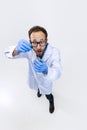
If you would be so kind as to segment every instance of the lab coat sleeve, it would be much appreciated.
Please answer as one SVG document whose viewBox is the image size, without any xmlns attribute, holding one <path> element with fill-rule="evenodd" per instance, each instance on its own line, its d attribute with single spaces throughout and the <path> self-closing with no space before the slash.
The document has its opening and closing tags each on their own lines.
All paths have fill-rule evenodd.
<svg viewBox="0 0 87 130">
<path fill-rule="evenodd" d="M 12 53 L 16 46 L 14 45 L 12 46 L 10 46 L 5 49 L 4 53 L 7 58 L 13 58 Z"/>
<path fill-rule="evenodd" d="M 9 46 L 9 47 L 5 49 L 4 53 L 7 58 L 11 59 L 22 58 L 26 58 L 27 54 L 26 56 L 26 53 L 20 53 L 19 55 L 15 56 L 12 55 L 14 48 L 15 50 L 16 45 L 12 45 L 14 46 Z"/>
<path fill-rule="evenodd" d="M 56 51 L 55 49 L 55 51 L 51 58 L 51 64 L 52 65 L 48 66 L 48 73 L 44 75 L 45 80 L 52 81 L 53 81 L 60 78 L 60 77 L 62 73 L 61 59 L 59 50 Z"/>
</svg>

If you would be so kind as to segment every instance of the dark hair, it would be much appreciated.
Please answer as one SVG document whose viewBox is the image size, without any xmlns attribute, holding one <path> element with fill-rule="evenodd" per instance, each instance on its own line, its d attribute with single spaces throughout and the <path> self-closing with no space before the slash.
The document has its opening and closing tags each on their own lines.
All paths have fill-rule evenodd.
<svg viewBox="0 0 87 130">
<path fill-rule="evenodd" d="M 40 26 L 34 26 L 28 31 L 29 39 L 32 32 L 35 32 L 42 31 L 45 35 L 47 39 L 48 34 L 45 28 L 44 28 Z"/>
</svg>

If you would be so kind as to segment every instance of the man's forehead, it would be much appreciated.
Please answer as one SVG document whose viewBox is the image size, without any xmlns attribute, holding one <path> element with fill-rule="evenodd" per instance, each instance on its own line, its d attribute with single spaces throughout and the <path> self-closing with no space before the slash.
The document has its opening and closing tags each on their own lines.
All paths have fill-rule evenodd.
<svg viewBox="0 0 87 130">
<path fill-rule="evenodd" d="M 38 40 L 45 39 L 45 34 L 43 32 L 39 31 L 40 32 L 32 32 L 30 38 L 31 39 L 33 40 L 34 39 Z"/>
</svg>

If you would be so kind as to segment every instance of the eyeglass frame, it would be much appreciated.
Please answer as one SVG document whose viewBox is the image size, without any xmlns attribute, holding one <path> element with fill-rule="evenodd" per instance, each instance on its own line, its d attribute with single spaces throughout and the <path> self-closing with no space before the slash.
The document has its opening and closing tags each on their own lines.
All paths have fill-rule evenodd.
<svg viewBox="0 0 87 130">
<path fill-rule="evenodd" d="M 32 44 L 32 47 L 37 47 L 38 45 L 38 44 L 42 47 L 44 47 L 46 44 L 46 39 L 44 40 L 42 40 L 38 42 L 37 41 L 31 41 L 30 39 L 30 43 Z M 34 42 L 35 42 L 36 45 L 34 45 Z M 43 43 L 44 43 L 44 44 L 43 45 Z"/>
</svg>

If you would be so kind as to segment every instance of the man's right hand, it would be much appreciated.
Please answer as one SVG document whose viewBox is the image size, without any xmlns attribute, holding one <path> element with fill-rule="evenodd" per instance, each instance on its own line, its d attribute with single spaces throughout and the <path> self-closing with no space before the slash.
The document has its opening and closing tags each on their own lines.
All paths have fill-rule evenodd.
<svg viewBox="0 0 87 130">
<path fill-rule="evenodd" d="M 19 53 L 24 52 L 22 53 L 30 51 L 32 49 L 32 45 L 27 41 L 25 40 L 19 40 L 19 41 L 15 49 L 17 53 Z"/>
</svg>

